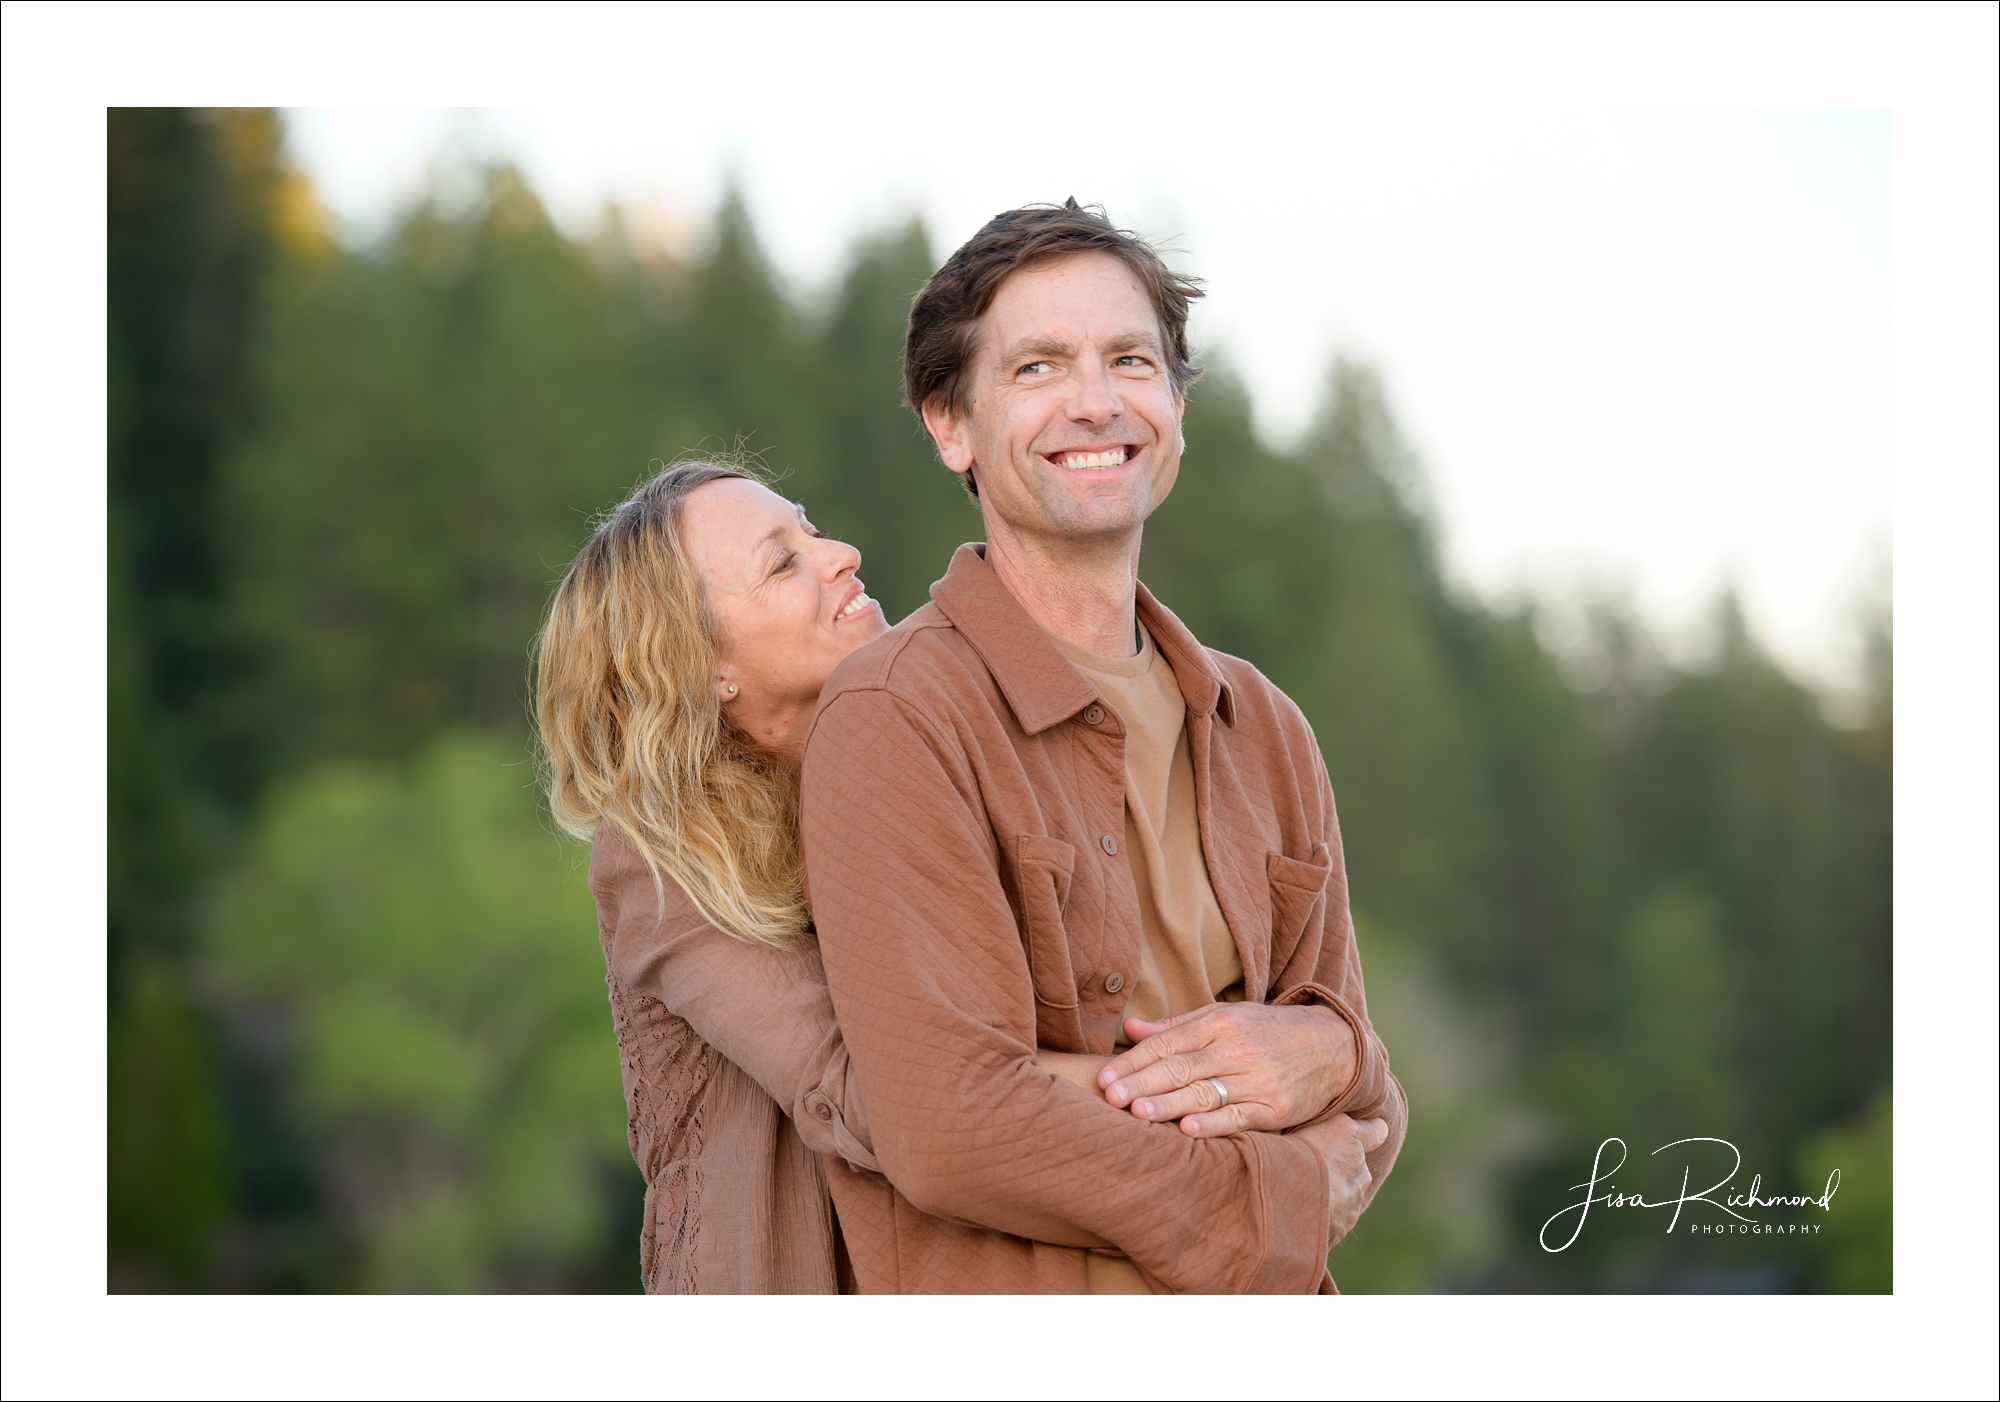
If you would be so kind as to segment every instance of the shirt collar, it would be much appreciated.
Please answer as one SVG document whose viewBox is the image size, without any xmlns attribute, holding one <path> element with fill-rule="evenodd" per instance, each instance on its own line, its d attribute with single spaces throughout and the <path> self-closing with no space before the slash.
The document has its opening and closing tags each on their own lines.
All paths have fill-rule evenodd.
<svg viewBox="0 0 2000 1402">
<path fill-rule="evenodd" d="M 931 587 L 932 600 L 982 659 L 1024 732 L 1032 736 L 1072 716 L 1098 698 L 1096 689 L 1063 655 L 987 564 L 983 543 L 959 546 L 944 577 Z M 1174 670 L 1190 715 L 1218 714 L 1225 724 L 1234 725 L 1234 706 L 1230 690 L 1208 654 L 1177 617 L 1139 583 L 1135 594 L 1138 617 Z"/>
</svg>

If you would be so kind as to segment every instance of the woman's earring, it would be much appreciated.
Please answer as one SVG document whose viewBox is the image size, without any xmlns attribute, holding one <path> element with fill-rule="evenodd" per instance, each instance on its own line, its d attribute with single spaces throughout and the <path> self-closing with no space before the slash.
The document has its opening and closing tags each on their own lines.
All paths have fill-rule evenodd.
<svg viewBox="0 0 2000 1402">
<path fill-rule="evenodd" d="M 727 687 L 727 692 L 731 695 L 736 694 L 738 687 L 734 684 L 729 684 Z"/>
</svg>

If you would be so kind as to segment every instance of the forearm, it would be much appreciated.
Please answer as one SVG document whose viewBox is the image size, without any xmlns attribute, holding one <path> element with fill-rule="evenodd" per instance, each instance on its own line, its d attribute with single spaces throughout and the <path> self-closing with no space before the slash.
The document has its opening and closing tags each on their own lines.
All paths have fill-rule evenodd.
<svg viewBox="0 0 2000 1402">
<path fill-rule="evenodd" d="M 654 998 L 754 1080 L 793 1121 L 803 1142 L 816 1152 L 837 1154 L 863 1170 L 880 1171 L 865 1110 L 816 951 L 809 948 L 783 950 L 745 944 L 700 917 L 669 880 L 657 894 L 650 875 L 635 857 L 598 893 L 613 926 L 610 953 L 613 974 L 628 988 Z M 667 896 L 664 913 L 657 899 Z"/>
<path fill-rule="evenodd" d="M 963 1098 L 910 1102 L 870 1080 L 885 1174 L 919 1210 L 954 1222 L 1059 1245 L 1118 1250 L 1178 1293 L 1309 1292 L 1318 1277 L 1327 1229 L 1326 1165 L 1306 1144 L 1260 1133 L 1206 1141 L 1190 1140 L 1171 1125 L 1147 1126 L 1079 1087 L 1024 1062 L 1018 1075 L 982 1078 L 972 1068 L 954 1067 L 941 1078 L 967 1087 Z M 857 1055 L 865 1079 L 875 1070 L 865 1049 Z"/>
<path fill-rule="evenodd" d="M 1088 1092 L 1100 1100 L 1104 1099 L 1103 1090 L 1097 1085 L 1097 1072 L 1112 1058 L 1101 1056 L 1053 1051 L 1044 1048 L 1036 1050 L 1035 1061 L 1039 1069 Z"/>
<path fill-rule="evenodd" d="M 848 1048 L 824 985 L 790 969 L 764 979 L 732 977 L 732 960 L 726 960 L 695 986 L 681 985 L 674 1009 L 707 1041 L 754 1078 L 792 1120 L 802 1141 L 815 1152 L 838 1154 L 860 1169 L 880 1171 L 870 1124 Z"/>
</svg>

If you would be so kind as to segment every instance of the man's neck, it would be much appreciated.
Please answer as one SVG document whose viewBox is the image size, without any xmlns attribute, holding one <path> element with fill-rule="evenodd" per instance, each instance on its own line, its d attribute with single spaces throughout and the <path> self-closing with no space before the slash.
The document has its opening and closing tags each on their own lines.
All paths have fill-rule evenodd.
<svg viewBox="0 0 2000 1402">
<path fill-rule="evenodd" d="M 989 514 L 986 561 L 1031 617 L 1047 631 L 1079 648 L 1106 657 L 1127 658 L 1136 654 L 1135 589 L 1142 531 L 1100 541 L 1048 540 L 1016 533 Z"/>
</svg>

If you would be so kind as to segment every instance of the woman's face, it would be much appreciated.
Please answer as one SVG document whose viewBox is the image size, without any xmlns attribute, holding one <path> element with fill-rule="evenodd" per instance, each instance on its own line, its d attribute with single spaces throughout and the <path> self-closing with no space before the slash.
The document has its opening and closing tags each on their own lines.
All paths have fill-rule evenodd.
<svg viewBox="0 0 2000 1402">
<path fill-rule="evenodd" d="M 797 506 L 752 480 L 729 478 L 706 483 L 689 494 L 682 508 L 682 537 L 720 631 L 718 693 L 730 713 L 810 710 L 836 665 L 855 649 L 888 630 L 880 608 L 856 577 L 861 555 L 851 546 L 822 537 Z"/>
</svg>

